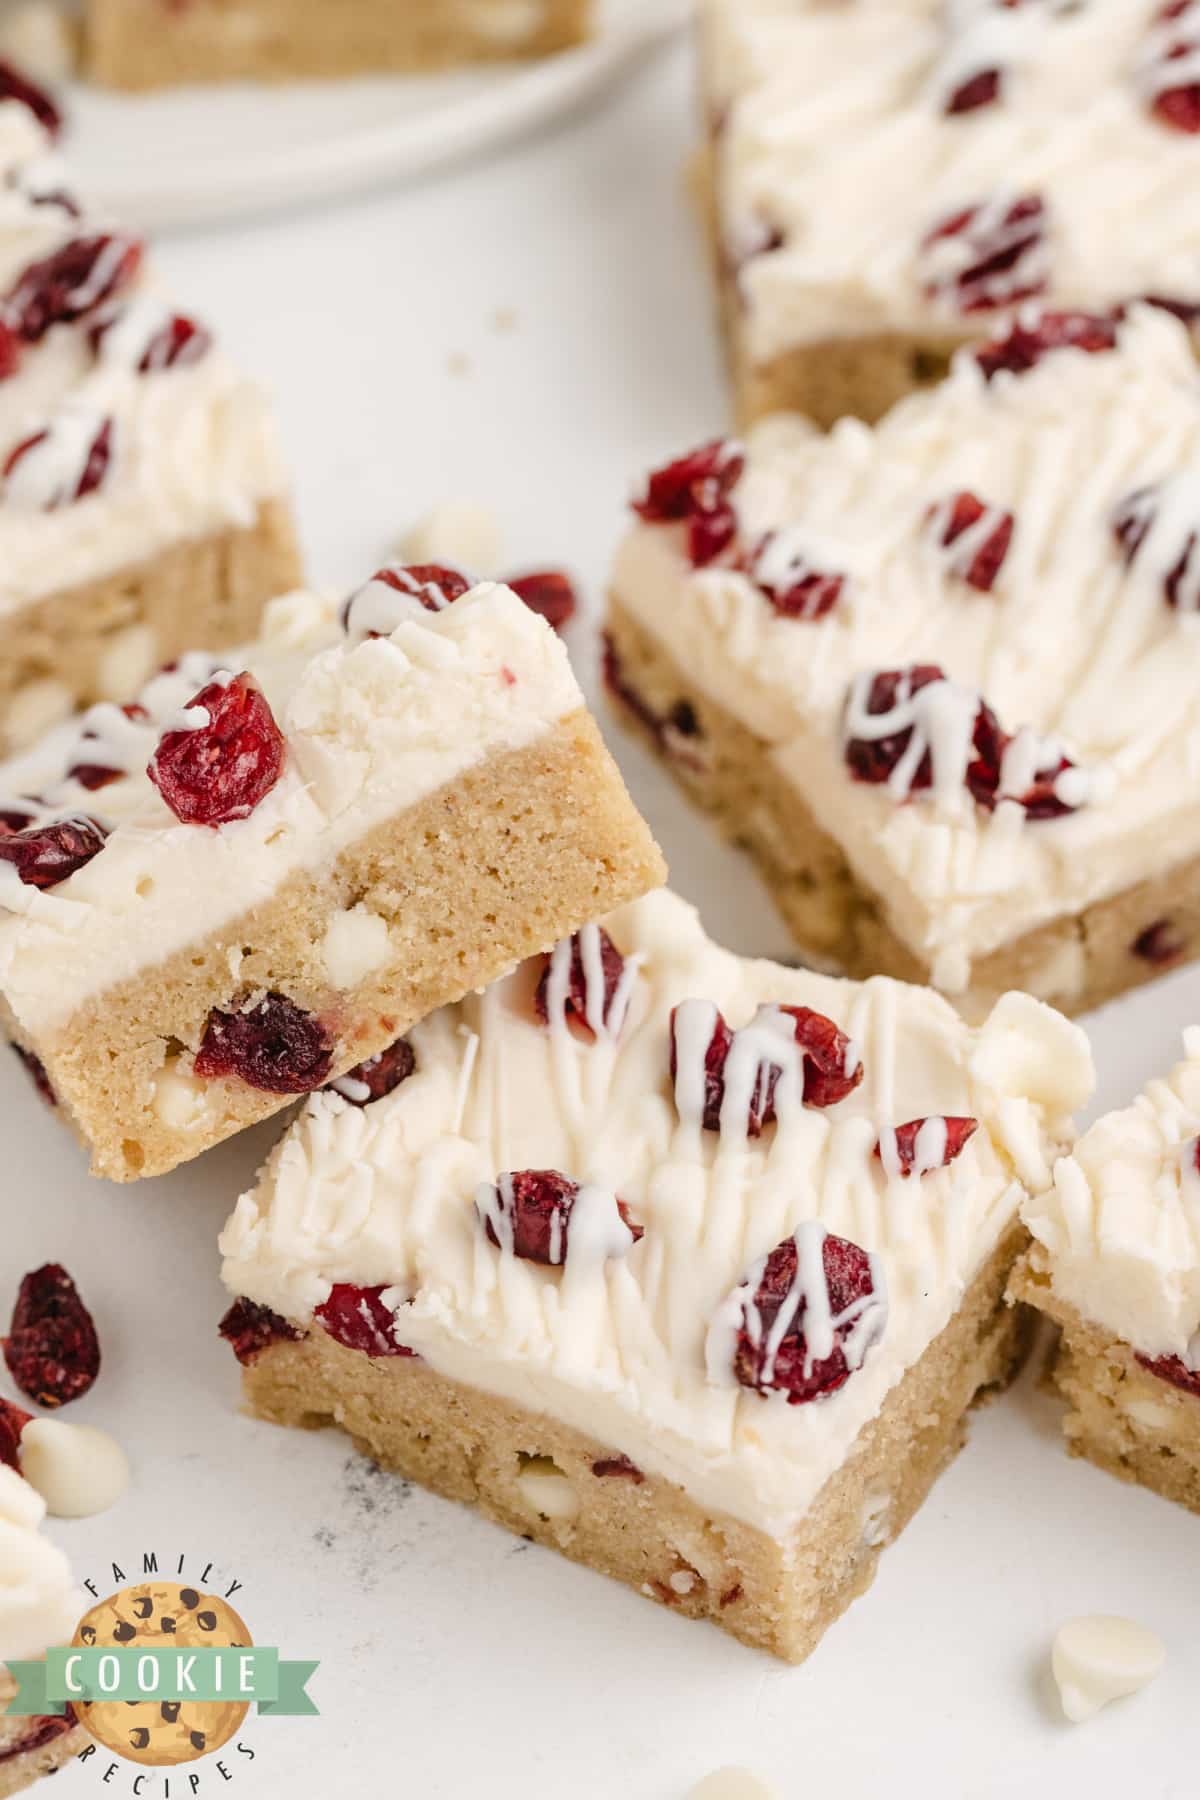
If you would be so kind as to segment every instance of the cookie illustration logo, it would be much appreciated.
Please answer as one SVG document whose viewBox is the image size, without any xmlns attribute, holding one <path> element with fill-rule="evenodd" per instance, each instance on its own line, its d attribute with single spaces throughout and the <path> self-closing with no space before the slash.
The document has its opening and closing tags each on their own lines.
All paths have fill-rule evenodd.
<svg viewBox="0 0 1200 1800">
<path fill-rule="evenodd" d="M 186 1586 L 156 1582 L 128 1588 L 93 1608 L 79 1624 L 73 1642 L 77 1647 L 118 1647 L 140 1650 L 188 1650 L 214 1647 L 248 1649 L 254 1642 L 243 1619 L 227 1601 Z M 249 1710 L 249 1700 L 208 1701 L 172 1698 L 139 1700 L 94 1699 L 74 1702 L 80 1722 L 100 1743 L 126 1759 L 155 1767 L 169 1767 L 192 1761 L 222 1747 L 238 1732 Z"/>
</svg>

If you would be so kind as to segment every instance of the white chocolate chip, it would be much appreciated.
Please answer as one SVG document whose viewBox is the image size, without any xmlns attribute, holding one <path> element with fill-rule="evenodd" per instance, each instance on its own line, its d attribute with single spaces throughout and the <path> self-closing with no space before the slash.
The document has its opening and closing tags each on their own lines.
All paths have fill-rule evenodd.
<svg viewBox="0 0 1200 1800">
<path fill-rule="evenodd" d="M 61 1420 L 37 1418 L 25 1426 L 18 1451 L 23 1475 L 42 1497 L 50 1514 L 65 1518 L 88 1517 L 106 1510 L 125 1492 L 131 1474 L 125 1453 L 112 1437 L 95 1427 L 71 1424 Z"/>
<path fill-rule="evenodd" d="M 1069 1620 L 1056 1634 L 1052 1652 L 1052 1667 L 1066 1717 L 1073 1723 L 1084 1722 L 1112 1700 L 1137 1692 L 1157 1676 L 1165 1663 L 1165 1647 L 1158 1636 L 1136 1623 L 1116 1616 L 1092 1615 Z"/>
<path fill-rule="evenodd" d="M 350 910 L 333 915 L 327 926 L 321 948 L 326 973 L 332 985 L 343 992 L 353 990 L 368 976 L 386 965 L 391 955 L 388 924 L 382 917 L 361 904 Z"/>
<path fill-rule="evenodd" d="M 691 1570 L 679 1570 L 671 1574 L 669 1578 L 669 1585 L 675 1593 L 685 1596 L 691 1593 L 695 1586 L 697 1577 Z"/>
<path fill-rule="evenodd" d="M 1173 1419 L 1170 1409 L 1163 1403 L 1138 1397 L 1132 1397 L 1122 1402 L 1122 1410 L 1137 1423 L 1151 1430 L 1164 1430 L 1171 1426 Z"/>
<path fill-rule="evenodd" d="M 76 44 L 70 25 L 58 0 L 23 0 L 0 14 L 0 57 L 12 60 L 25 73 L 37 81 L 52 83 L 68 80 L 74 72 L 76 61 Z"/>
<path fill-rule="evenodd" d="M 158 1118 L 172 1130 L 184 1131 L 193 1128 L 203 1121 L 208 1114 L 209 1092 L 206 1086 L 178 1067 L 178 1059 L 171 1059 L 153 1083 L 153 1107 Z"/>
<path fill-rule="evenodd" d="M 468 501 L 448 500 L 436 506 L 402 538 L 399 548 L 404 559 L 413 564 L 429 563 L 462 567 L 464 571 L 480 576 L 494 575 L 502 559 L 502 535 L 497 517 L 492 510 Z"/>
<path fill-rule="evenodd" d="M 9 737 L 14 745 L 21 747 L 34 740 L 68 716 L 74 709 L 74 697 L 70 689 L 54 678 L 47 677 L 26 684 L 13 696 L 6 710 L 6 724 Z"/>
<path fill-rule="evenodd" d="M 98 659 L 96 681 L 97 690 L 101 698 L 119 704 L 128 702 L 153 675 L 160 661 L 158 641 L 153 630 L 145 624 L 133 624 L 114 634 L 107 642 Z"/>
<path fill-rule="evenodd" d="M 579 1496 L 566 1476 L 549 1457 L 536 1457 L 530 1459 L 517 1478 L 517 1487 L 525 1503 L 546 1519 L 565 1522 L 574 1519 L 580 1510 Z"/>
<path fill-rule="evenodd" d="M 860 1518 L 861 1541 L 867 1548 L 879 1548 L 889 1541 L 889 1518 L 891 1507 L 891 1496 L 886 1491 L 865 1495 Z"/>
<path fill-rule="evenodd" d="M 777 1790 L 745 1768 L 729 1766 L 711 1773 L 691 1789 L 686 1800 L 778 1800 Z"/>
</svg>

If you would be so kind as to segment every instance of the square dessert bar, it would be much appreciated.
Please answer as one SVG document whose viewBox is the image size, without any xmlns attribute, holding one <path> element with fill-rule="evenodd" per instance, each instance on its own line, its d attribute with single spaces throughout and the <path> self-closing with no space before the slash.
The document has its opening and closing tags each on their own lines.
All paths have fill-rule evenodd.
<svg viewBox="0 0 1200 1800">
<path fill-rule="evenodd" d="M 235 0 L 195 0 L 183 7 L 174 0 L 84 0 L 84 65 L 90 78 L 119 88 L 144 89 L 179 83 L 242 78 L 276 80 L 443 68 L 461 63 L 549 55 L 582 41 L 589 29 L 593 0 Z"/>
<path fill-rule="evenodd" d="M 797 409 L 827 425 L 846 412 L 876 420 L 903 394 L 941 378 L 953 349 L 1033 297 L 1054 307 L 1100 311 L 1150 297 L 1194 325 L 1200 317 L 1200 225 L 1190 201 L 1200 174 L 1200 0 L 1022 0 L 707 0 L 706 44 L 710 198 L 729 357 L 743 424 L 774 410 Z"/>
<path fill-rule="evenodd" d="M 1063 1426 L 1069 1452 L 1200 1513 L 1200 1028 L 1184 1033 L 1185 1059 L 1166 1077 L 1152 1082 L 1130 1107 L 1102 1116 L 1055 1167 L 1053 1183 L 1029 1202 L 1023 1213 L 1035 1242 L 1013 1275 L 1012 1296 L 1042 1309 L 1061 1329 L 1050 1379 L 1069 1407 Z"/>
<path fill-rule="evenodd" d="M 91 1147 L 93 1171 L 121 1181 L 162 1172 L 377 1055 L 426 1012 L 492 979 L 595 914 L 660 882 L 665 870 L 584 705 L 561 643 L 508 588 L 479 586 L 444 568 L 389 566 L 340 608 L 302 593 L 272 603 L 261 639 L 229 654 L 191 652 L 152 680 L 128 707 L 100 704 L 0 770 L 0 1017 L 42 1088 Z"/>
<path fill-rule="evenodd" d="M 1080 1030 L 1030 997 L 1009 994 L 977 1031 L 935 993 L 879 979 L 861 986 L 728 954 L 707 939 L 692 909 L 663 892 L 591 925 L 493 987 L 419 1024 L 385 1079 L 312 1098 L 221 1237 L 226 1285 L 238 1297 L 221 1327 L 243 1363 L 248 1405 L 263 1418 L 293 1425 L 339 1424 L 379 1462 L 688 1616 L 711 1619 L 747 1643 L 799 1662 L 857 1593 L 962 1441 L 972 1401 L 1012 1374 L 1024 1342 L 1022 1321 L 1002 1301 L 1007 1273 L 1025 1238 L 1016 1213 L 1024 1193 L 1047 1182 L 1050 1158 L 1091 1085 L 1090 1056 Z"/>
<path fill-rule="evenodd" d="M 1014 986 L 1078 1012 L 1195 955 L 1200 944 L 1200 813 L 1194 773 L 1200 752 L 1200 386 L 1186 329 L 1165 311 L 1139 306 L 1121 324 L 1094 314 L 1024 313 L 997 338 L 959 354 L 947 380 L 900 403 L 875 429 L 846 418 L 826 437 L 793 416 L 762 422 L 746 444 L 714 443 L 653 475 L 634 504 L 639 520 L 618 554 L 612 586 L 607 680 L 618 704 L 699 803 L 754 855 L 806 958 L 860 977 L 878 972 L 932 983 L 971 1008 Z"/>
<path fill-rule="evenodd" d="M 0 1412 L 0 1798 L 22 1791 L 40 1777 L 54 1772 L 78 1754 L 90 1740 L 69 1707 L 61 1716 L 6 1717 L 7 1708 L 18 1688 L 4 1664 L 9 1660 L 40 1658 L 50 1646 L 70 1642 L 82 1608 L 82 1596 L 75 1591 L 65 1554 L 40 1533 L 46 1509 L 41 1497 L 7 1459 L 16 1449 L 5 1441 L 5 1418 Z"/>
<path fill-rule="evenodd" d="M 72 193 L 70 173 L 49 150 L 58 118 L 49 99 L 0 68 L 0 753 L 35 738 L 50 724 L 95 699 L 126 701 L 159 665 L 197 642 L 216 647 L 252 636 L 265 601 L 298 581 L 298 561 L 273 423 L 259 391 L 230 366 L 205 327 L 165 298 L 147 273 L 142 240 L 86 209 Z"/>
</svg>

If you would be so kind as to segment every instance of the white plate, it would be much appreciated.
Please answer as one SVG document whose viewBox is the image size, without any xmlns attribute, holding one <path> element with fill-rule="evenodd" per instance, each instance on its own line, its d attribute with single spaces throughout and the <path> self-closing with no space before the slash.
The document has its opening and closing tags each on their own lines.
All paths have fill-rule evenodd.
<svg viewBox="0 0 1200 1800">
<path fill-rule="evenodd" d="M 72 159 L 86 178 L 88 197 L 134 227 L 153 229 L 200 224 L 320 201 L 426 173 L 563 116 L 633 66 L 653 46 L 680 27 L 690 10 L 689 0 L 601 0 L 598 32 L 585 46 L 541 61 L 470 69 L 441 76 L 379 77 L 273 86 L 237 82 L 133 96 L 80 87 L 71 93 Z"/>
</svg>

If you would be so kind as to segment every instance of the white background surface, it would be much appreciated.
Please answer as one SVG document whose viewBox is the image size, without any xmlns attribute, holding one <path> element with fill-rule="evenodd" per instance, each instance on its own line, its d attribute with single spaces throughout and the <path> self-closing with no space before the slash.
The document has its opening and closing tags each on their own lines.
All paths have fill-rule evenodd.
<svg viewBox="0 0 1200 1800">
<path fill-rule="evenodd" d="M 6 1063 L 0 1070 L 5 1217 L 0 1316 L 21 1272 L 51 1258 L 68 1265 L 96 1313 L 106 1360 L 96 1389 L 70 1416 L 106 1425 L 124 1440 L 137 1471 L 129 1496 L 104 1518 L 54 1529 L 84 1575 L 109 1592 L 113 1557 L 132 1579 L 145 1549 L 244 1583 L 236 1599 L 258 1640 L 322 1662 L 312 1685 L 320 1720 L 247 1723 L 255 1759 L 195 1764 L 201 1795 L 337 1800 L 344 1795 L 681 1800 L 694 1780 L 728 1762 L 752 1765 L 787 1797 L 1074 1795 L 1178 1799 L 1197 1793 L 1200 1521 L 1064 1457 L 1053 1404 L 1024 1387 L 977 1417 L 969 1446 L 883 1565 L 876 1586 L 830 1633 L 810 1664 L 792 1671 L 369 1468 L 338 1434 L 289 1434 L 239 1417 L 236 1364 L 214 1335 L 223 1304 L 213 1243 L 222 1220 L 275 1134 L 270 1125 L 169 1179 L 124 1189 L 89 1182 L 79 1152 Z M 162 246 L 169 278 L 277 392 L 315 574 L 340 584 L 368 572 L 402 526 L 446 495 L 490 497 L 509 524 L 513 564 L 566 563 L 580 574 L 595 610 L 634 472 L 708 434 L 725 418 L 704 268 L 681 191 L 691 132 L 689 73 L 682 46 L 658 59 L 606 107 L 526 147 L 427 186 L 281 220 L 176 239 Z M 700 904 L 710 928 L 743 950 L 786 953 L 787 942 L 746 866 L 720 849 L 646 758 L 614 739 L 635 795 L 662 838 L 679 889 Z M 1046 1656 L 1057 1623 L 1090 1610 L 1126 1612 L 1162 1633 L 1171 1657 L 1157 1686 L 1079 1729 L 1061 1723 L 1047 1689 Z M 1090 1021 L 1102 1073 L 1101 1103 L 1117 1104 L 1176 1054 L 1182 1025 L 1200 1017 L 1200 972 L 1181 974 Z M 97 1758 L 58 1777 L 54 1796 L 132 1793 L 136 1769 Z M 140 1793 L 173 1800 L 192 1791 L 181 1772 L 152 1776 Z M 591 627 L 577 625 L 570 641 L 581 671 L 592 667 Z"/>
</svg>

